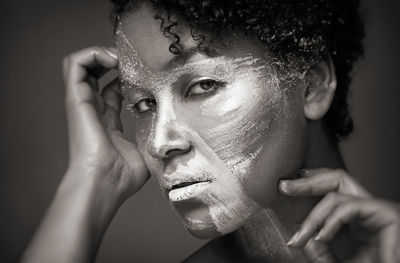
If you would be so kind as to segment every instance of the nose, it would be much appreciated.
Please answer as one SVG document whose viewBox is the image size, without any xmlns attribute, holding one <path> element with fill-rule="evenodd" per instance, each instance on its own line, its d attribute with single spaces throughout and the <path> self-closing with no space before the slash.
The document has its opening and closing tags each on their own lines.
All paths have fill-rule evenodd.
<svg viewBox="0 0 400 263">
<path fill-rule="evenodd" d="M 191 142 L 185 134 L 184 130 L 182 126 L 176 118 L 175 114 L 171 110 L 165 109 L 160 108 L 157 115 L 154 119 L 153 125 L 150 136 L 149 135 L 148 148 L 149 154 L 155 158 L 160 159 L 167 159 L 171 157 L 176 155 L 183 154 L 190 151 L 192 147 Z"/>
</svg>

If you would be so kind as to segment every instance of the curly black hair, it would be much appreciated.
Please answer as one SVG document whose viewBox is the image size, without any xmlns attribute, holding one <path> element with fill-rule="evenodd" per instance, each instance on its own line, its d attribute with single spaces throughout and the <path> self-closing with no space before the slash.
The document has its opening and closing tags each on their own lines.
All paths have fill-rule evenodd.
<svg viewBox="0 0 400 263">
<path fill-rule="evenodd" d="M 156 14 L 155 19 L 161 19 L 160 29 L 166 37 L 174 39 L 168 50 L 174 54 L 181 52 L 180 39 L 178 35 L 171 32 L 171 28 L 177 25 L 178 21 L 172 21 L 170 14 L 174 14 L 183 19 L 190 22 L 190 27 L 219 35 L 228 29 L 239 30 L 253 39 L 258 39 L 281 61 L 287 64 L 294 59 L 302 62 L 309 67 L 316 64 L 327 54 L 331 56 L 335 66 L 338 83 L 336 92 L 331 106 L 324 119 L 335 141 L 339 141 L 351 133 L 353 129 L 353 123 L 350 115 L 347 102 L 353 65 L 363 53 L 362 41 L 364 36 L 364 27 L 359 10 L 359 0 L 306 0 L 300 1 L 284 0 L 137 0 L 111 0 L 113 5 L 111 17 L 115 25 L 120 15 L 135 8 L 140 2 L 149 1 L 156 9 L 167 11 L 168 15 L 167 20 Z M 199 42 L 200 49 L 205 38 L 202 34 L 196 34 L 192 30 L 192 37 Z"/>
</svg>

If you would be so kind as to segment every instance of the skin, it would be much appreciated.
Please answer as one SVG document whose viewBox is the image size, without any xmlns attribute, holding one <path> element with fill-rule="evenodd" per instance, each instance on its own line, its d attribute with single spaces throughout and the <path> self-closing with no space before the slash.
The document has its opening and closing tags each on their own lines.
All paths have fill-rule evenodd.
<svg viewBox="0 0 400 263">
<path fill-rule="evenodd" d="M 257 143 L 263 148 L 243 171 L 237 168 L 218 146 L 218 141 L 226 135 L 216 133 L 214 139 L 206 135 L 230 114 L 212 100 L 180 100 L 171 82 L 163 83 L 159 76 L 171 70 L 165 67 L 174 56 L 168 52 L 169 41 L 159 32 L 159 24 L 152 20 L 154 12 L 149 5 L 143 5 L 133 13 L 124 15 L 124 31 L 152 79 L 151 85 L 144 85 L 156 102 L 157 107 L 138 118 L 137 129 L 137 146 L 123 137 L 119 116 L 122 96 L 117 80 L 112 82 L 99 92 L 96 79 L 109 70 L 117 67 L 122 51 L 111 48 L 92 47 L 77 52 L 67 57 L 63 62 L 70 143 L 70 161 L 68 169 L 41 224 L 23 255 L 22 262 L 93 262 L 103 234 L 121 204 L 140 189 L 152 173 L 162 187 L 168 186 L 166 175 L 174 176 L 175 172 L 190 165 L 188 172 L 205 169 L 212 179 L 210 189 L 192 199 L 193 204 L 177 201 L 172 202 L 190 232 L 201 237 L 216 237 L 212 241 L 188 258 L 186 262 L 249 262 L 253 261 L 294 262 L 331 262 L 335 258 L 358 262 L 366 256 L 374 262 L 398 262 L 399 213 L 398 205 L 387 201 L 374 199 L 342 170 L 322 169 L 296 171 L 301 167 L 313 168 L 322 167 L 338 168 L 343 166 L 337 146 L 329 142 L 329 135 L 320 121 L 329 108 L 336 86 L 334 68 L 329 58 L 310 71 L 315 76 L 306 93 L 306 86 L 299 85 L 295 91 L 288 94 L 278 91 L 277 104 L 271 103 L 272 88 L 255 84 L 269 85 L 268 79 L 271 75 L 252 75 L 248 93 L 240 93 L 244 100 L 254 91 L 271 104 L 261 108 L 263 102 L 253 98 L 254 104 L 239 104 L 234 107 L 237 121 L 244 121 L 255 107 L 262 118 L 270 119 L 270 124 Z M 259 58 L 262 50 L 257 43 L 247 42 L 243 39 L 220 51 L 226 64 L 249 54 Z M 344 249 L 331 246 L 338 237 L 343 224 L 351 223 L 357 233 L 345 236 L 358 249 L 353 253 L 343 254 Z M 195 44 L 182 26 L 180 33 L 185 49 Z M 235 85 L 231 83 L 220 94 L 232 98 Z M 187 63 L 198 63 L 210 58 L 198 54 Z M 124 95 L 134 101 L 137 93 L 123 89 Z M 225 145 L 230 146 L 236 139 L 233 131 Z M 225 217 L 227 228 L 222 228 L 217 219 Z M 256 65 L 250 64 L 246 69 L 247 74 L 254 72 Z M 220 198 L 208 202 L 208 196 L 216 193 Z M 286 243 L 304 219 L 298 233 Z M 223 192 L 224 183 L 229 187 L 230 192 Z M 250 154 L 258 149 L 249 147 Z M 242 79 L 239 73 L 234 82 Z M 219 109 L 217 114 L 209 109 Z M 195 113 L 198 120 L 193 122 Z"/>
<path fill-rule="evenodd" d="M 312 262 L 399 262 L 400 258 L 399 248 L 400 234 L 400 207 L 397 203 L 374 198 L 345 171 L 341 169 L 334 170 L 325 168 L 320 169 L 302 170 L 302 178 L 291 181 L 282 180 L 279 185 L 280 191 L 288 196 L 324 196 L 320 202 L 316 205 L 304 221 L 301 227 L 288 242 L 289 246 L 295 248 L 304 248 Z M 338 241 L 346 243 L 338 246 Z M 349 229 L 343 230 L 346 226 Z"/>
<path fill-rule="evenodd" d="M 301 164 L 300 156 L 304 155 L 303 139 L 305 127 L 305 119 L 302 113 L 297 109 L 302 107 L 299 96 L 294 97 L 295 92 L 283 91 L 276 82 L 276 78 L 266 62 L 253 58 L 262 56 L 262 49 L 255 44 L 244 40 L 237 40 L 228 48 L 217 49 L 213 57 L 197 52 L 197 43 L 192 40 L 190 33 L 186 28 L 178 28 L 184 40 L 182 44 L 186 50 L 196 49 L 196 53 L 186 58 L 185 64 L 171 67 L 171 61 L 179 59 L 167 50 L 169 43 L 159 29 L 159 22 L 153 19 L 154 11 L 149 7 L 144 6 L 140 16 L 135 13 L 124 16 L 117 32 L 117 46 L 120 63 L 122 83 L 126 83 L 125 91 L 128 102 L 137 107 L 134 111 L 136 119 L 136 141 L 150 172 L 159 183 L 166 196 L 171 186 L 184 182 L 208 180 L 209 182 L 205 189 L 190 198 L 183 198 L 178 191 L 170 191 L 169 198 L 172 204 L 182 218 L 186 227 L 193 235 L 204 238 L 212 238 L 232 232 L 261 209 L 261 205 L 267 205 L 275 199 L 277 194 L 276 187 L 279 176 L 293 173 Z M 141 43 L 155 43 L 164 47 L 148 54 L 146 45 Z M 202 79 L 217 81 L 224 84 L 202 88 Z M 290 160 L 284 167 L 275 165 L 282 159 Z M 150 107 L 144 105 L 146 100 L 154 100 L 154 106 Z"/>
</svg>

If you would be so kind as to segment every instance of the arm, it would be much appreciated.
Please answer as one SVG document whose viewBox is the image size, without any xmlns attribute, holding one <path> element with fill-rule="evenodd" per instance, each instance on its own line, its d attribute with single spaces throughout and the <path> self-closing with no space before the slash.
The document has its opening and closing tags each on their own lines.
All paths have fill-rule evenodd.
<svg viewBox="0 0 400 263">
<path fill-rule="evenodd" d="M 67 57 L 64 61 L 64 74 L 66 90 L 66 105 L 68 121 L 69 145 L 70 158 L 68 168 L 52 202 L 46 213 L 42 222 L 24 253 L 21 262 L 93 262 L 104 233 L 113 217 L 120 206 L 127 198 L 138 191 L 148 179 L 148 173 L 142 157 L 136 146 L 125 139 L 122 133 L 122 127 L 120 119 L 121 99 L 120 91 L 117 80 L 113 81 L 103 89 L 101 95 L 97 88 L 97 79 L 103 74 L 109 70 L 116 67 L 118 63 L 114 49 L 108 48 L 93 47 L 79 51 Z"/>
<path fill-rule="evenodd" d="M 107 186 L 95 181 L 92 176 L 87 176 L 79 171 L 68 171 L 59 187 L 55 196 L 39 228 L 35 234 L 30 244 L 24 253 L 22 262 L 93 262 L 103 235 L 107 227 L 117 210 L 120 202 L 113 192 L 111 193 Z M 87 177 L 84 179 L 80 178 L 77 181 L 76 177 Z"/>
</svg>

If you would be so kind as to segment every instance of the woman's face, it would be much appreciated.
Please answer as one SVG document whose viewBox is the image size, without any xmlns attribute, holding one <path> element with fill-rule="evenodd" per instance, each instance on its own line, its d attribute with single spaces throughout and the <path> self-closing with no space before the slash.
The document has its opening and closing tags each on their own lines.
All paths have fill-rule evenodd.
<svg viewBox="0 0 400 263">
<path fill-rule="evenodd" d="M 279 178 L 292 174 L 300 167 L 304 153 L 304 140 L 305 120 L 302 108 L 302 88 L 285 88 L 274 72 L 263 48 L 256 43 L 237 37 L 222 48 L 208 46 L 212 52 L 201 52 L 184 22 L 178 19 L 179 26 L 173 28 L 179 36 L 183 52 L 177 56 L 169 51 L 171 40 L 163 35 L 160 29 L 160 20 L 154 20 L 155 11 L 148 5 L 143 5 L 135 11 L 124 15 L 117 31 L 116 38 L 123 92 L 132 108 L 136 119 L 136 141 L 149 170 L 159 183 L 162 190 L 182 219 L 187 230 L 197 237 L 210 238 L 234 231 L 263 207 L 271 205 L 278 198 L 277 185 Z"/>
</svg>

